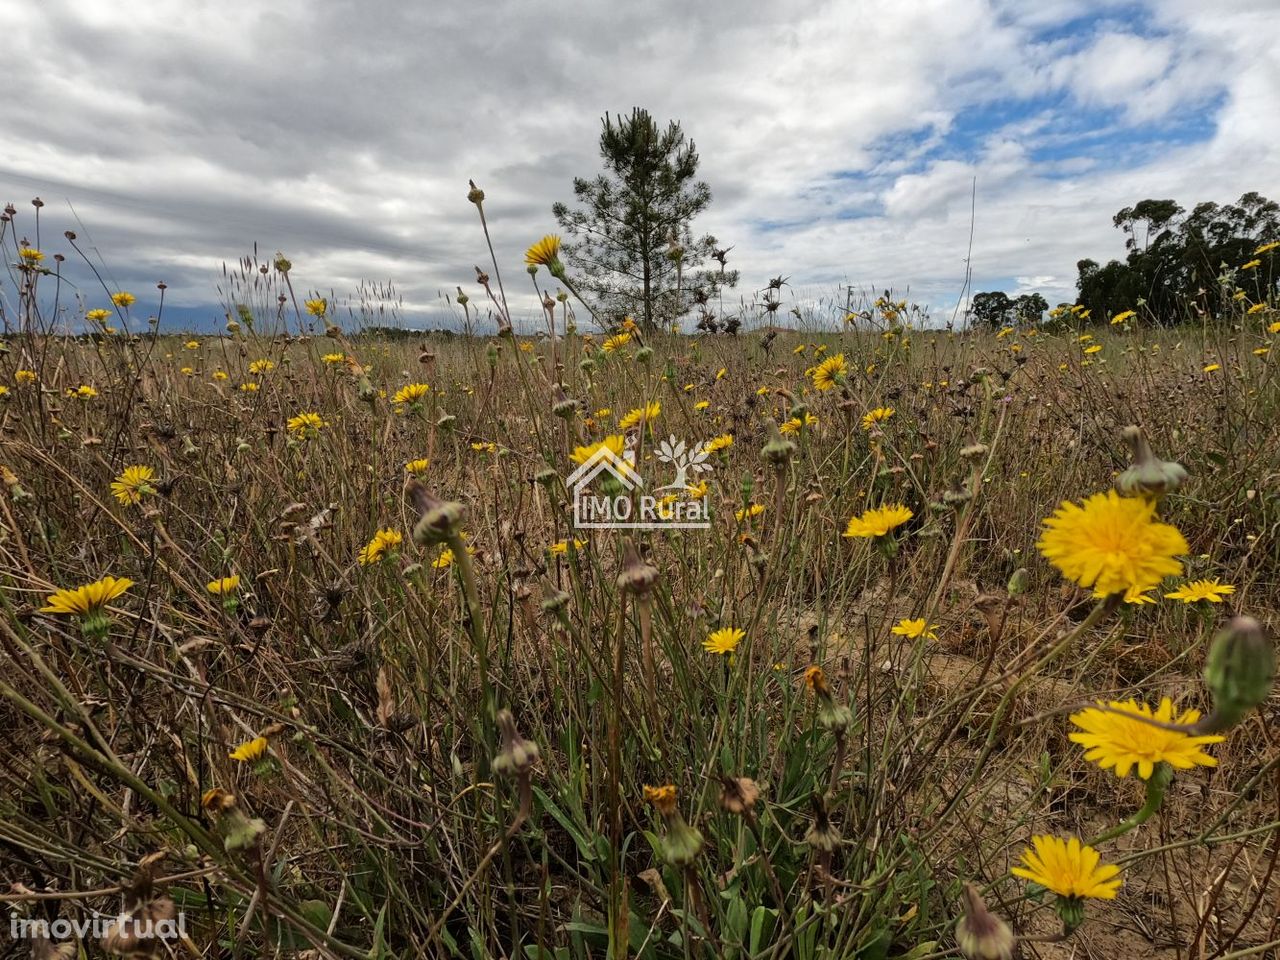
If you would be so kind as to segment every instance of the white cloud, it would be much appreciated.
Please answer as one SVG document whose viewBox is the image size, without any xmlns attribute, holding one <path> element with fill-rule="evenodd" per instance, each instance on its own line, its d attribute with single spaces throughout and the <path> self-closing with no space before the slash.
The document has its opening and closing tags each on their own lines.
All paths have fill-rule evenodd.
<svg viewBox="0 0 1280 960">
<path fill-rule="evenodd" d="M 212 3 L 51 0 L 43 5 L 0 8 L 13 76 L 30 78 L 6 105 L 8 150 L 0 162 L 0 188 L 23 209 L 19 231 L 31 225 L 23 200 L 40 193 L 47 223 L 79 230 L 67 200 L 115 273 L 135 285 L 165 278 L 173 303 L 211 303 L 220 266 L 259 242 L 261 251 L 285 250 L 303 286 L 353 285 L 361 276 L 395 280 L 410 304 L 430 304 L 440 289 L 468 288 L 488 255 L 473 207 L 464 200 L 469 176 L 480 183 L 505 276 L 527 305 L 519 256 L 529 241 L 554 228 L 549 205 L 571 198 L 571 178 L 596 171 L 599 116 L 640 105 L 680 121 L 696 142 L 716 199 L 702 226 L 730 245 L 747 293 L 779 272 L 812 289 L 842 283 L 905 287 L 939 305 L 955 302 L 969 257 L 970 190 L 978 178 L 972 264 L 978 288 L 1014 276 L 1020 293 L 1038 283 L 1050 301 L 1071 297 L 1076 258 L 1119 255 L 1111 213 L 1145 196 L 1230 201 L 1249 188 L 1280 195 L 1280 156 L 1271 146 L 1270 120 L 1280 103 L 1280 28 L 1269 0 L 1208 7 L 1193 0 L 1154 3 L 1142 23 L 1120 22 L 1121 4 L 1070 0 L 1039 3 L 975 0 L 743 3 L 732 9 L 656 0 L 642 7 L 598 1 L 560 10 L 508 0 L 463 7 L 400 5 L 373 8 L 353 0 Z M 1071 148 L 1089 111 L 1108 110 L 1106 134 L 1170 124 L 1217 96 L 1221 107 L 1197 143 L 1083 155 Z M 963 144 L 967 115 L 1027 98 L 1035 109 Z M 1071 35 L 1040 42 L 1035 32 L 1070 23 Z"/>
</svg>

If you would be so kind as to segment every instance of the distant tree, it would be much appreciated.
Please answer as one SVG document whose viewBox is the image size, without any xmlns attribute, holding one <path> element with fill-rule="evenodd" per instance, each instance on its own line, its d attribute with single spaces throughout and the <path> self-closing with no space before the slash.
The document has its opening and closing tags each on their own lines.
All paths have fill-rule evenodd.
<svg viewBox="0 0 1280 960">
<path fill-rule="evenodd" d="M 1048 309 L 1048 304 L 1044 297 L 1038 293 L 1020 295 L 1012 304 L 1013 314 L 1019 322 L 1025 325 L 1036 325 L 1040 323 L 1044 314 Z"/>
<path fill-rule="evenodd" d="M 1116 212 L 1112 223 L 1125 234 L 1126 258 L 1102 264 L 1087 258 L 1077 263 L 1078 300 L 1096 321 L 1132 308 L 1157 323 L 1172 324 L 1187 318 L 1193 312 L 1206 318 L 1221 314 L 1233 292 L 1218 282 L 1224 270 L 1237 270 L 1234 281 L 1256 303 L 1274 294 L 1277 277 L 1273 252 L 1264 256 L 1263 268 L 1239 272 L 1260 245 L 1280 239 L 1280 205 L 1252 191 L 1243 195 L 1236 204 L 1199 203 L 1189 214 L 1176 201 L 1147 199 Z"/>
<path fill-rule="evenodd" d="M 1006 325 L 1011 318 L 1014 307 L 1014 301 L 1003 292 L 993 291 L 976 293 L 971 302 L 970 310 L 973 317 L 977 322 L 996 328 Z"/>
<path fill-rule="evenodd" d="M 635 107 L 630 117 L 603 117 L 599 146 L 605 171 L 593 179 L 574 178 L 573 187 L 577 208 L 557 202 L 552 210 L 567 238 L 563 250 L 568 266 L 583 279 L 579 288 L 599 305 L 597 312 L 609 322 L 618 322 L 632 313 L 647 332 L 678 319 L 697 301 L 705 305 L 716 290 L 736 283 L 737 271 L 698 270 L 717 249 L 716 237 L 707 235 L 694 239 L 691 222 L 711 203 L 711 189 L 696 177 L 699 158 L 694 145 L 674 120 L 663 131 L 647 111 Z"/>
</svg>

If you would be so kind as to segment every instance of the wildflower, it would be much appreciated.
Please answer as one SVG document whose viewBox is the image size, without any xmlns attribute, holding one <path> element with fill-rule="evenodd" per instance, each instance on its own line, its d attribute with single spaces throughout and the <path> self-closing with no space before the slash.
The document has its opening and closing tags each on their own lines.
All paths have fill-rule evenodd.
<svg viewBox="0 0 1280 960">
<path fill-rule="evenodd" d="M 671 866 L 684 867 L 692 863 L 703 846 L 703 836 L 686 822 L 676 807 L 677 793 L 675 786 L 669 784 L 656 787 L 643 786 L 644 799 L 653 805 L 663 819 L 667 831 L 661 841 L 661 849 L 664 857 Z"/>
<path fill-rule="evenodd" d="M 1275 241 L 1271 242 L 1265 243 L 1255 249 L 1254 256 L 1257 256 L 1271 251 L 1280 248 L 1280 241 Z"/>
<path fill-rule="evenodd" d="M 229 379 L 229 375 L 225 371 L 217 370 L 213 372 L 212 376 L 215 381 L 225 381 Z"/>
<path fill-rule="evenodd" d="M 567 554 L 571 542 L 575 551 L 580 551 L 587 545 L 585 541 L 574 539 L 571 541 L 567 539 L 556 542 L 548 547 L 549 553 L 553 555 L 563 555 Z"/>
<path fill-rule="evenodd" d="M 579 446 L 569 455 L 572 462 L 579 466 L 586 462 L 602 450 L 606 450 L 612 455 L 611 460 L 613 466 L 624 474 L 631 471 L 631 463 L 628 452 L 625 448 L 625 437 L 619 434 L 607 436 L 599 442 L 585 446 Z"/>
<path fill-rule="evenodd" d="M 10 392 L 10 388 L 6 385 L 0 385 L 0 398 L 7 397 Z"/>
<path fill-rule="evenodd" d="M 1273 334 L 1280 333 L 1280 321 L 1275 321 L 1269 325 L 1267 329 L 1268 333 Z"/>
<path fill-rule="evenodd" d="M 710 454 L 727 449 L 733 445 L 734 441 L 733 433 L 725 433 L 717 436 L 708 441 L 705 446 L 705 452 Z"/>
<path fill-rule="evenodd" d="M 89 400 L 97 397 L 98 393 L 95 388 L 89 385 L 82 385 L 72 390 L 68 389 L 67 395 L 83 400 Z"/>
<path fill-rule="evenodd" d="M 1196 733 L 1203 735 L 1225 731 L 1236 725 L 1252 710 L 1260 705 L 1271 695 L 1276 666 L 1275 651 L 1271 641 L 1265 636 L 1258 621 L 1250 617 L 1236 616 L 1213 637 L 1203 673 L 1206 686 L 1212 691 L 1214 708 L 1210 715 L 1196 724 Z"/>
<path fill-rule="evenodd" d="M 1261 259 L 1253 259 L 1241 265 L 1240 270 L 1251 270 L 1261 266 Z"/>
<path fill-rule="evenodd" d="M 704 479 L 695 484 L 689 485 L 686 489 L 686 494 L 689 499 L 702 499 L 706 497 L 708 493 L 709 487 L 708 481 Z"/>
<path fill-rule="evenodd" d="M 647 425 L 658 417 L 661 412 L 661 403 L 656 401 L 643 407 L 632 410 L 618 420 L 618 428 L 623 431 L 633 427 Z"/>
<path fill-rule="evenodd" d="M 195 340 L 190 340 L 184 343 L 184 349 L 193 351 L 199 349 L 200 345 L 199 341 Z"/>
<path fill-rule="evenodd" d="M 252 361 L 248 368 L 250 374 L 259 375 L 269 372 L 274 369 L 275 365 L 274 361 L 264 358 Z"/>
<path fill-rule="evenodd" d="M 793 355 L 803 355 L 806 350 L 806 345 L 802 343 L 796 347 L 792 351 Z"/>
<path fill-rule="evenodd" d="M 155 494 L 155 490 L 150 484 L 156 475 L 151 467 L 143 465 L 128 466 L 110 485 L 113 494 L 121 504 L 127 505 L 140 503 L 144 494 Z"/>
<path fill-rule="evenodd" d="M 388 553 L 393 552 L 403 543 L 403 536 L 400 532 L 393 529 L 380 529 L 359 553 L 358 562 L 363 566 L 373 565 L 383 559 Z"/>
<path fill-rule="evenodd" d="M 847 366 L 843 354 L 837 354 L 825 359 L 813 369 L 812 378 L 814 387 L 820 391 L 827 391 L 843 380 L 847 371 Z"/>
<path fill-rule="evenodd" d="M 1149 780 L 1160 762 L 1178 769 L 1191 769 L 1198 765 L 1215 767 L 1217 760 L 1202 751 L 1201 746 L 1222 742 L 1225 738 L 1218 735 L 1196 736 L 1183 731 L 1166 729 L 1144 721 L 1153 720 L 1167 724 L 1192 725 L 1200 718 L 1200 710 L 1188 709 L 1175 718 L 1174 706 L 1170 698 L 1164 696 L 1157 711 L 1135 700 L 1112 701 L 1106 705 L 1109 709 L 1087 708 L 1071 715 L 1070 721 L 1081 730 L 1068 735 L 1071 741 L 1086 747 L 1085 758 L 1104 769 L 1113 768 L 1117 777 L 1126 777 L 1136 766 L 1138 777 Z"/>
<path fill-rule="evenodd" d="M 718 655 L 732 654 L 740 643 L 745 637 L 745 631 L 739 628 L 725 627 L 712 632 L 702 643 L 703 649 L 710 653 Z"/>
<path fill-rule="evenodd" d="M 109 310 L 102 308 L 96 308 L 87 311 L 85 315 L 88 321 L 96 323 L 102 323 L 109 319 L 112 314 Z"/>
<path fill-rule="evenodd" d="M 611 353 L 620 349 L 628 344 L 632 338 L 631 334 L 627 332 L 623 332 L 608 338 L 602 344 L 601 349 L 606 353 Z"/>
<path fill-rule="evenodd" d="M 430 387 L 424 383 L 412 383 L 404 386 L 393 396 L 393 402 L 398 405 L 408 404 L 413 405 L 419 404 L 422 400 L 430 395 Z"/>
<path fill-rule="evenodd" d="M 228 755 L 230 759 L 244 763 L 257 761 L 264 756 L 270 743 L 266 737 L 259 736 L 240 745 Z"/>
<path fill-rule="evenodd" d="M 240 583 L 240 578 L 238 574 L 234 574 L 210 582 L 206 584 L 206 588 L 209 593 L 218 596 L 224 596 L 235 593 L 239 589 Z"/>
<path fill-rule="evenodd" d="M 894 416 L 895 412 L 894 408 L 890 407 L 879 407 L 870 411 L 863 416 L 861 423 L 863 429 L 868 431 L 872 429 L 876 424 L 887 420 Z"/>
<path fill-rule="evenodd" d="M 426 472 L 429 466 L 429 460 L 425 458 L 412 459 L 404 465 L 405 472 L 413 475 L 420 475 Z"/>
<path fill-rule="evenodd" d="M 699 400 L 694 405 L 694 410 L 699 411 L 706 410 L 710 405 L 710 401 L 706 400 Z"/>
<path fill-rule="evenodd" d="M 1067 578 L 1082 587 L 1093 587 L 1095 597 L 1123 593 L 1135 587 L 1142 591 L 1148 590 L 1167 576 L 1181 574 L 1183 564 L 1175 558 L 1189 550 L 1186 540 L 1176 528 L 1154 519 L 1155 502 L 1142 497 L 1122 497 L 1113 490 L 1088 497 L 1081 505 L 1064 502 L 1053 515 L 1043 521 L 1045 529 L 1036 545 L 1041 554 Z"/>
<path fill-rule="evenodd" d="M 22 247 L 19 251 L 19 256 L 22 261 L 27 264 L 37 264 L 43 261 L 45 257 L 43 253 L 37 249 L 28 247 Z"/>
<path fill-rule="evenodd" d="M 780 434 L 785 435 L 800 432 L 801 428 L 813 426 L 819 422 L 819 418 L 810 413 L 806 412 L 803 418 L 797 417 L 792 417 L 779 426 L 779 430 Z"/>
<path fill-rule="evenodd" d="M 260 385 L 255 382 L 246 382 L 239 385 L 239 391 L 247 393 L 255 393 L 259 391 Z"/>
<path fill-rule="evenodd" d="M 760 504 L 751 504 L 735 512 L 735 519 L 740 523 L 763 513 L 765 508 Z"/>
<path fill-rule="evenodd" d="M 715 376 L 715 380 L 719 381 L 723 379 L 727 376 L 727 368 L 721 367 L 717 372 Z"/>
<path fill-rule="evenodd" d="M 1046 835 L 1032 837 L 1033 850 L 1029 848 L 1022 853 L 1023 866 L 1014 867 L 1011 871 L 1013 875 L 1029 880 L 1064 898 L 1114 899 L 1122 881 L 1118 877 L 1120 869 L 1117 865 L 1101 864 L 1098 852 L 1073 836 L 1070 840 Z"/>
<path fill-rule="evenodd" d="M 36 382 L 38 377 L 34 371 L 25 369 L 18 369 L 14 375 L 15 381 L 20 384 L 30 384 Z"/>
<path fill-rule="evenodd" d="M 1236 589 L 1234 585 L 1220 583 L 1217 578 L 1188 581 L 1177 590 L 1164 594 L 1165 598 L 1180 600 L 1187 604 L 1199 601 L 1207 601 L 1213 603 L 1221 603 L 1224 596 L 1234 593 Z"/>
<path fill-rule="evenodd" d="M 82 633 L 87 636 L 100 639 L 106 636 L 110 622 L 104 611 L 106 604 L 120 596 L 133 586 L 134 582 L 126 578 L 107 576 L 95 582 L 72 589 L 62 589 L 47 597 L 46 605 L 38 611 L 44 613 L 80 616 Z"/>
<path fill-rule="evenodd" d="M 304 301 L 304 307 L 308 314 L 314 317 L 321 318 L 326 315 L 328 307 L 327 298 L 315 298 Z"/>
<path fill-rule="evenodd" d="M 1003 339 L 1011 334 L 1015 332 L 1015 328 L 1011 326 L 1005 326 L 996 333 L 996 339 Z"/>
<path fill-rule="evenodd" d="M 436 559 L 431 564 L 434 569 L 446 569 L 452 565 L 455 559 L 454 554 L 451 548 L 445 547 Z"/>
<path fill-rule="evenodd" d="M 914 515 L 910 509 L 900 504 L 895 504 L 866 510 L 859 516 L 852 517 L 849 521 L 843 536 L 847 538 L 876 538 L 883 537 L 896 528 L 910 520 Z"/>
<path fill-rule="evenodd" d="M 135 303 L 137 298 L 129 292 L 121 291 L 112 295 L 111 299 L 114 305 L 121 308 L 127 308 L 131 306 Z"/>
<path fill-rule="evenodd" d="M 547 235 L 527 249 L 525 256 L 526 266 L 535 267 L 541 265 L 546 266 L 554 276 L 560 277 L 564 270 L 558 256 L 560 248 L 560 238 L 555 235 Z"/>
<path fill-rule="evenodd" d="M 922 637 L 929 640 L 937 640 L 936 631 L 938 624 L 928 624 L 925 618 L 918 619 L 902 619 L 890 630 L 893 634 L 915 639 Z"/>
<path fill-rule="evenodd" d="M 988 910 L 977 889 L 973 884 L 967 883 L 964 888 L 964 913 L 956 928 L 956 939 L 963 955 L 970 960 L 1012 960 L 1016 941 L 1013 932 L 1003 920 Z"/>
<path fill-rule="evenodd" d="M 498 448 L 496 442 L 490 441 L 480 441 L 478 442 L 473 442 L 469 445 L 473 451 L 480 452 L 485 452 L 491 454 L 495 454 Z"/>
<path fill-rule="evenodd" d="M 1103 348 L 1101 344 L 1093 344 L 1086 347 L 1083 352 L 1087 355 L 1092 355 L 1101 352 Z"/>
<path fill-rule="evenodd" d="M 1251 315 L 1259 313 L 1265 310 L 1268 306 L 1264 303 L 1259 303 L 1250 306 L 1246 312 Z"/>
<path fill-rule="evenodd" d="M 1110 321 L 1111 326 L 1121 324 L 1130 319 L 1136 315 L 1135 311 L 1131 310 L 1126 310 L 1113 316 Z"/>
<path fill-rule="evenodd" d="M 346 359 L 345 355 L 342 353 L 326 353 L 320 357 L 322 362 L 328 365 L 336 365 L 344 363 Z"/>
<path fill-rule="evenodd" d="M 312 412 L 303 412 L 289 419 L 286 425 L 290 434 L 300 439 L 308 439 L 315 436 L 319 430 L 328 426 L 328 422 L 323 420 L 319 414 Z"/>
<path fill-rule="evenodd" d="M 1202 368 L 1202 372 L 1207 373 L 1215 372 L 1221 370 L 1221 365 L 1217 363 L 1211 363 L 1206 365 Z"/>
</svg>

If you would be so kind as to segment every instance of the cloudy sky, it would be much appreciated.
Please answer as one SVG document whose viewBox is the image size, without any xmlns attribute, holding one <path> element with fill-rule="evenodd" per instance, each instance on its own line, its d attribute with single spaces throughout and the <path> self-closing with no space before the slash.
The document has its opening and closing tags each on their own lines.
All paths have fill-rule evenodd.
<svg viewBox="0 0 1280 960">
<path fill-rule="evenodd" d="M 571 199 L 571 177 L 595 172 L 600 116 L 643 105 L 661 119 L 677 118 L 696 142 L 715 200 L 700 225 L 729 245 L 747 295 L 777 274 L 789 276 L 798 296 L 815 297 L 845 286 L 903 291 L 947 315 L 961 292 L 969 243 L 972 183 L 977 183 L 972 256 L 975 289 L 1040 290 L 1051 303 L 1073 297 L 1076 259 L 1122 253 L 1112 213 L 1147 196 L 1228 202 L 1250 189 L 1280 198 L 1275 118 L 1280 112 L 1280 23 L 1276 0 L 1106 2 L 1102 0 L 774 0 L 605 2 L 553 5 L 527 2 L 381 4 L 358 0 L 149 0 L 51 0 L 29 5 L 6 0 L 0 7 L 10 80 L 0 150 L 0 199 L 19 206 L 19 233 L 33 233 L 30 198 L 44 199 L 41 234 L 46 254 L 63 250 L 62 230 L 74 228 L 114 283 L 134 291 L 154 311 L 155 281 L 166 281 L 172 318 L 192 324 L 217 318 L 222 265 L 253 249 L 290 256 L 297 285 L 344 297 L 362 281 L 394 282 L 410 317 L 428 318 L 455 284 L 475 295 L 473 266 L 487 257 L 474 209 L 465 199 L 468 177 L 479 182 L 508 286 L 523 288 L 521 251 L 553 226 L 551 203 Z M 100 304 L 87 267 L 67 263 L 91 306 Z"/>
</svg>

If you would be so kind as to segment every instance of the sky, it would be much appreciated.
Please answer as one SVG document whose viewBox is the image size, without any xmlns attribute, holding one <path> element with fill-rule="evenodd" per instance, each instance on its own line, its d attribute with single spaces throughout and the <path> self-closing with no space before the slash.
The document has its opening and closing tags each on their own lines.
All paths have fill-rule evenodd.
<svg viewBox="0 0 1280 960">
<path fill-rule="evenodd" d="M 466 182 L 481 185 L 496 253 L 517 315 L 537 314 L 521 258 L 527 245 L 556 228 L 551 203 L 572 200 L 571 179 L 599 171 L 598 140 L 602 116 L 644 106 L 660 120 L 677 119 L 696 144 L 713 202 L 694 227 L 715 234 L 743 276 L 737 292 L 749 297 L 776 275 L 790 278 L 783 301 L 839 297 L 841 288 L 896 291 L 948 320 L 972 265 L 972 290 L 1039 291 L 1052 303 L 1074 299 L 1075 261 L 1123 256 L 1122 235 L 1110 224 L 1114 211 L 1148 197 L 1228 203 L 1250 189 L 1280 199 L 1274 118 L 1280 115 L 1280 21 L 1275 0 L 1109 2 L 1105 0 L 779 0 L 596 2 L 556 5 L 510 2 L 376 4 L 363 0 L 149 0 L 46 0 L 39 5 L 0 0 L 11 90 L 1 109 L 0 200 L 18 206 L 17 235 L 34 239 L 33 196 L 41 197 L 41 248 L 69 256 L 64 268 L 86 308 L 103 305 L 93 274 L 61 237 L 68 228 L 110 286 L 135 292 L 139 316 L 154 311 L 163 280 L 167 321 L 196 329 L 221 322 L 224 266 L 253 251 L 289 256 L 295 287 L 346 302 L 390 282 L 407 321 L 435 325 L 458 284 L 477 302 L 474 266 L 489 258 Z"/>
</svg>

